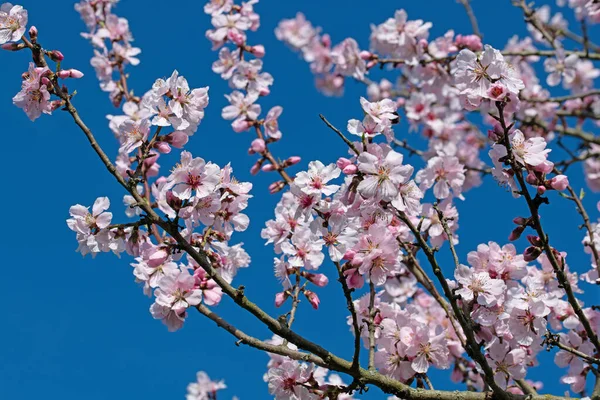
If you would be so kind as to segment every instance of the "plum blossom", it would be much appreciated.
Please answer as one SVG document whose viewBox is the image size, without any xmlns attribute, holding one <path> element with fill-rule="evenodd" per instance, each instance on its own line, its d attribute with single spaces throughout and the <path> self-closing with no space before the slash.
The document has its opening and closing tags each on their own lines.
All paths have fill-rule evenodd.
<svg viewBox="0 0 600 400">
<path fill-rule="evenodd" d="M 417 173 L 415 179 L 420 185 L 421 190 L 425 190 L 433 187 L 433 192 L 437 199 L 445 199 L 451 195 L 450 189 L 455 197 L 461 197 L 462 187 L 465 181 L 465 170 L 463 165 L 461 165 L 457 157 L 451 156 L 443 155 L 434 157 L 428 160 L 426 168 Z"/>
<path fill-rule="evenodd" d="M 196 376 L 196 381 L 188 385 L 187 389 L 186 400 L 209 400 L 215 396 L 216 396 L 217 391 L 227 388 L 223 380 L 219 381 L 212 381 L 208 375 L 203 371 L 199 371 Z"/>
<path fill-rule="evenodd" d="M 28 12 L 20 5 L 13 5 L 10 3 L 5 3 L 0 6 L 0 44 L 4 44 L 8 42 L 14 42 L 19 41 L 25 32 L 28 19 Z"/>
<path fill-rule="evenodd" d="M 400 185 L 407 183 L 414 170 L 412 166 L 402 164 L 403 158 L 402 154 L 396 152 L 387 146 L 383 145 L 382 147 L 373 147 L 372 149 L 376 154 L 369 152 L 364 152 L 359 155 L 358 160 L 358 168 L 365 176 L 358 186 L 358 190 L 361 195 L 366 198 L 377 198 L 386 201 L 391 201 L 395 199 L 399 192 Z"/>
<path fill-rule="evenodd" d="M 541 137 L 536 137 L 525 139 L 524 133 L 517 129 L 509 136 L 515 159 L 522 164 L 526 164 L 535 167 L 545 163 L 547 158 L 547 154 L 552 150 L 546 148 L 546 140 Z"/>
<path fill-rule="evenodd" d="M 469 302 L 474 300 L 479 304 L 490 307 L 503 304 L 504 299 L 504 294 L 506 289 L 506 285 L 502 280 L 496 279 L 492 279 L 487 272 L 476 272 L 472 269 L 466 266 L 461 264 L 455 271 L 454 277 L 461 286 L 456 292 L 457 295 L 460 295 L 462 300 Z"/>
<path fill-rule="evenodd" d="M 50 94 L 46 85 L 41 82 L 41 78 L 51 73 L 48 67 L 38 68 L 34 63 L 30 63 L 28 72 L 24 76 L 22 84 L 21 91 L 13 97 L 13 103 L 18 107 L 23 109 L 32 122 L 42 115 L 42 113 L 51 114 L 53 107 L 50 101 Z"/>
<path fill-rule="evenodd" d="M 335 72 L 345 76 L 351 76 L 357 79 L 362 80 L 364 77 L 366 70 L 366 63 L 361 57 L 357 42 L 354 39 L 348 38 L 334 48 L 331 54 L 333 61 L 336 65 Z"/>
<path fill-rule="evenodd" d="M 303 192 L 309 195 L 316 195 L 320 197 L 321 194 L 328 196 L 333 194 L 339 189 L 339 185 L 327 185 L 330 180 L 338 178 L 341 172 L 339 168 L 334 164 L 330 164 L 326 166 L 320 161 L 311 161 L 309 164 L 309 168 L 307 172 L 302 171 L 298 173 L 293 183 Z"/>
</svg>

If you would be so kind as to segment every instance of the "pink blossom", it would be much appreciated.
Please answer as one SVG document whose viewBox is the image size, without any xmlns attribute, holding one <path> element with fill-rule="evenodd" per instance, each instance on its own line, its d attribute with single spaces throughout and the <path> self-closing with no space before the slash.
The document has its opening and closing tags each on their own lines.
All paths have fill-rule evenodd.
<svg viewBox="0 0 600 400">
<path fill-rule="evenodd" d="M 399 185 L 407 183 L 414 170 L 412 166 L 408 165 L 402 165 L 403 158 L 402 154 L 396 152 L 387 146 L 383 145 L 382 147 L 375 147 L 371 148 L 378 154 L 373 154 L 369 152 L 362 152 L 358 158 L 358 168 L 365 176 L 358 186 L 358 190 L 361 195 L 366 198 L 371 198 L 375 197 L 385 201 L 391 201 L 395 199 L 399 192 Z"/>
<path fill-rule="evenodd" d="M 197 373 L 195 382 L 189 384 L 187 388 L 186 400 L 205 400 L 210 399 L 211 396 L 216 396 L 216 392 L 223 389 L 227 388 L 223 381 L 212 381 L 209 377 L 203 370 Z M 213 0 L 213 4 L 215 1 Z M 205 8 L 206 11 L 206 5 Z"/>
<path fill-rule="evenodd" d="M 466 266 L 461 264 L 455 271 L 455 278 L 462 287 L 455 294 L 460 295 L 462 300 L 468 302 L 475 300 L 479 304 L 490 307 L 503 303 L 506 286 L 502 280 L 496 279 L 492 279 L 487 272 L 475 272 Z"/>
<path fill-rule="evenodd" d="M 50 101 L 50 94 L 46 85 L 41 82 L 42 78 L 50 73 L 48 67 L 41 68 L 37 68 L 34 63 L 30 63 L 28 72 L 26 73 L 22 83 L 21 91 L 13 97 L 13 103 L 18 107 L 23 109 L 32 122 L 42 115 L 42 113 L 51 114 L 52 110 L 52 104 Z"/>
<path fill-rule="evenodd" d="M 450 190 L 452 188 L 453 195 L 457 197 L 461 197 L 462 187 L 465 181 L 465 170 L 456 157 L 443 155 L 434 157 L 428 160 L 426 168 L 417 173 L 415 179 L 420 185 L 421 190 L 425 190 L 433 187 L 433 192 L 437 199 L 445 199 L 451 195 Z"/>
<path fill-rule="evenodd" d="M 0 44 L 19 41 L 25 32 L 28 19 L 28 12 L 19 5 L 13 5 L 10 3 L 5 3 L 0 6 Z"/>
<path fill-rule="evenodd" d="M 297 174 L 294 183 L 300 190 L 309 195 L 321 195 L 329 196 L 336 192 L 339 188 L 339 185 L 331 185 L 327 183 L 331 180 L 338 178 L 341 172 L 339 168 L 334 164 L 330 164 L 326 167 L 321 161 L 313 161 L 309 163 L 309 168 L 307 172 L 302 171 Z"/>
</svg>

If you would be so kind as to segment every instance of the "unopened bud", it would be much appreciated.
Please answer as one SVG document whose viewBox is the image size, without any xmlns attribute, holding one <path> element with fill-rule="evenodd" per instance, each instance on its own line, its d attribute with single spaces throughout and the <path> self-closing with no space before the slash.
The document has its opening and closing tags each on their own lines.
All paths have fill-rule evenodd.
<svg viewBox="0 0 600 400">
<path fill-rule="evenodd" d="M 64 55 L 58 50 L 51 50 L 53 51 L 49 51 L 47 54 L 50 58 L 51 59 L 56 62 L 64 60 Z"/>
<path fill-rule="evenodd" d="M 35 26 L 31 26 L 29 30 L 29 35 L 32 41 L 34 41 L 36 40 L 38 35 L 38 31 L 36 27 Z"/>
<path fill-rule="evenodd" d="M 262 153 L 265 151 L 266 147 L 265 141 L 263 139 L 257 138 L 252 141 L 250 149 L 251 150 L 256 153 Z"/>
<path fill-rule="evenodd" d="M 539 195 L 543 195 L 546 191 L 546 187 L 541 185 L 537 187 L 537 192 Z"/>
<path fill-rule="evenodd" d="M 291 156 L 285 161 L 288 166 L 294 165 L 300 162 L 301 161 L 301 157 L 297 156 Z"/>
<path fill-rule="evenodd" d="M 14 43 L 10 42 L 12 43 L 7 43 L 3 44 L 0 46 L 3 50 L 12 51 L 17 51 L 22 49 L 26 47 L 25 46 L 23 43 Z"/>
<path fill-rule="evenodd" d="M 320 300 L 317 294 L 309 290 L 304 290 L 304 294 L 314 309 L 318 309 L 319 308 Z"/>
<path fill-rule="evenodd" d="M 557 175 L 550 180 L 550 186 L 555 190 L 561 191 L 565 190 L 568 186 L 569 184 L 568 177 L 564 175 Z"/>
<path fill-rule="evenodd" d="M 189 137 L 185 132 L 179 131 L 175 131 L 165 136 L 165 141 L 171 145 L 176 148 L 183 148 L 187 143 L 189 139 Z"/>
<path fill-rule="evenodd" d="M 304 274 L 307 280 L 308 280 L 317 286 L 322 287 L 326 286 L 328 283 L 328 279 L 326 275 L 322 274 L 304 273 L 306 274 Z"/>
<path fill-rule="evenodd" d="M 543 245 L 543 244 L 539 236 L 533 235 L 527 235 L 527 240 L 534 246 L 538 247 L 542 247 Z"/>
<path fill-rule="evenodd" d="M 341 157 L 337 160 L 336 164 L 339 168 L 343 170 L 347 165 L 351 164 L 351 162 L 349 159 L 342 157 Z"/>
<path fill-rule="evenodd" d="M 538 181 L 538 179 L 534 173 L 529 173 L 526 178 L 526 182 L 530 184 L 531 185 L 536 185 Z"/>
<path fill-rule="evenodd" d="M 284 188 L 286 184 L 285 181 L 277 181 L 268 186 L 270 187 L 268 188 L 270 193 L 273 194 L 278 192 Z"/>
<path fill-rule="evenodd" d="M 257 58 L 261 58 L 264 57 L 265 53 L 265 49 L 263 45 L 255 45 L 250 48 L 250 53 L 257 57 Z"/>
<path fill-rule="evenodd" d="M 163 154 L 167 154 L 171 152 L 171 148 L 169 144 L 163 141 L 157 141 L 159 142 L 155 142 L 154 147 L 157 151 Z"/>
<path fill-rule="evenodd" d="M 358 167 L 356 165 L 352 164 L 348 165 L 341 171 L 345 174 L 348 175 L 354 175 L 358 171 Z"/>
<path fill-rule="evenodd" d="M 251 167 L 250 172 L 253 175 L 255 175 L 259 172 L 261 167 L 261 163 L 259 162 L 257 162 Z"/>
<path fill-rule="evenodd" d="M 289 296 L 288 292 L 279 292 L 281 293 L 277 293 L 275 297 L 275 305 L 276 307 L 280 307 L 286 301 Z"/>
<path fill-rule="evenodd" d="M 274 168 L 273 164 L 266 164 L 262 166 L 261 170 L 264 172 L 271 172 L 275 170 L 275 166 Z"/>
<path fill-rule="evenodd" d="M 513 219 L 513 223 L 519 225 L 526 225 L 528 223 L 528 219 L 523 217 L 517 217 Z"/>
<path fill-rule="evenodd" d="M 536 260 L 541 254 L 542 253 L 542 249 L 538 247 L 533 246 L 529 246 L 531 247 L 526 248 L 523 254 L 524 260 L 528 262 Z"/>
<path fill-rule="evenodd" d="M 370 60 L 373 56 L 373 54 L 371 52 L 364 50 L 360 52 L 359 55 L 362 60 Z"/>
<path fill-rule="evenodd" d="M 509 236 L 509 241 L 514 241 L 518 239 L 519 239 L 525 228 L 525 226 L 521 225 L 519 225 L 513 230 Z"/>
<path fill-rule="evenodd" d="M 233 130 L 237 133 L 249 130 L 250 124 L 248 120 L 241 118 L 239 118 L 235 120 L 231 123 Z"/>
</svg>

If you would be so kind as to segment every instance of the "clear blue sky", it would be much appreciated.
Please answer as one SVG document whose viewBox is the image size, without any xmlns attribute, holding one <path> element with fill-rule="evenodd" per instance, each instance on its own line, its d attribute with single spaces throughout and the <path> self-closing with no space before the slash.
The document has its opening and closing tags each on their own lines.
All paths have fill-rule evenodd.
<svg viewBox="0 0 600 400">
<path fill-rule="evenodd" d="M 93 260 L 75 253 L 76 240 L 65 224 L 71 204 L 91 205 L 96 197 L 109 195 L 116 221 L 126 221 L 121 202 L 123 192 L 108 174 L 68 115 L 59 111 L 32 123 L 12 104 L 11 97 L 19 90 L 21 73 L 28 68 L 27 52 L 0 54 L 1 89 L 0 106 L 4 145 L 0 147 L 0 167 L 4 172 L 0 208 L 3 212 L 0 239 L 3 289 L 0 294 L 3 311 L 0 334 L 0 399 L 182 399 L 197 370 L 206 370 L 211 377 L 225 379 L 230 388 L 219 399 L 239 395 L 242 400 L 269 398 L 266 384 L 262 382 L 267 356 L 255 350 L 235 346 L 233 338 L 201 316 L 192 314 L 182 331 L 171 333 L 148 313 L 150 302 L 134 282 L 128 256 L 120 259 L 106 253 Z M 261 102 L 264 111 L 277 104 L 285 108 L 280 122 L 284 137 L 273 149 L 277 156 L 302 155 L 304 165 L 313 158 L 329 163 L 346 153 L 344 145 L 317 118 L 321 112 L 338 127 L 361 115 L 358 99 L 365 88 L 351 82 L 343 99 L 326 98 L 316 92 L 308 66 L 274 37 L 273 31 L 278 22 L 302 10 L 315 25 L 321 25 L 336 43 L 351 35 L 366 49 L 371 23 L 381 23 L 399 8 L 406 8 L 410 19 L 433 21 L 432 38 L 452 28 L 458 33 L 472 33 L 463 8 L 452 0 L 406 1 L 307 0 L 301 1 L 264 0 L 257 7 L 263 23 L 259 32 L 250 36 L 252 42 L 266 45 L 265 69 L 275 76 L 272 94 Z M 141 96 L 158 77 L 169 76 L 176 67 L 193 87 L 210 86 L 210 104 L 204 121 L 187 148 L 195 154 L 224 166 L 230 160 L 239 179 L 247 181 L 254 158 L 246 154 L 252 135 L 234 133 L 220 115 L 229 88 L 209 67 L 216 57 L 204 35 L 210 20 L 202 11 L 202 2 L 183 0 L 170 2 L 122 0 L 115 12 L 129 19 L 136 45 L 142 48 L 141 65 L 130 69 L 130 86 Z M 70 1 L 30 0 L 22 4 L 29 10 L 30 22 L 38 26 L 41 43 L 48 49 L 59 48 L 66 57 L 63 65 L 84 71 L 86 78 L 69 83 L 78 91 L 75 101 L 81 115 L 109 154 L 115 154 L 118 147 L 107 126 L 105 114 L 118 113 L 100 90 L 89 62 L 93 49 L 78 34 L 85 29 Z M 526 213 L 523 201 L 515 201 L 487 177 L 485 186 L 466 193 L 467 202 L 459 204 L 461 242 L 458 249 L 462 259 L 480 243 L 494 240 L 504 244 L 512 227 L 511 218 Z M 272 273 L 272 247 L 265 248 L 259 235 L 265 221 L 271 218 L 278 196 L 268 195 L 267 186 L 276 176 L 264 174 L 256 178 L 249 210 L 251 225 L 247 232 L 234 235 L 234 241 L 242 241 L 254 260 L 250 268 L 240 272 L 235 282 L 245 284 L 248 296 L 274 315 L 273 296 L 280 288 Z M 345 323 L 347 311 L 337 283 L 333 279 L 329 287 L 319 292 L 323 300 L 317 313 L 303 302 L 296 325 L 300 332 L 342 356 L 350 358 L 352 337 Z M 553 243 L 561 242 L 572 268 L 580 273 L 589 269 L 589 258 L 579 246 L 583 233 L 576 228 L 580 220 L 571 205 L 551 195 L 552 205 L 542 213 L 559 212 L 562 220 L 543 219 Z M 486 42 L 501 49 L 511 35 L 527 33 L 520 13 L 507 2 L 473 1 Z M 217 310 L 239 327 L 261 338 L 270 334 L 226 299 Z M 560 394 L 568 388 L 557 383 L 563 372 L 550 364 L 531 371 L 530 378 L 544 378 L 547 390 Z M 590 194 L 583 200 L 595 221 L 597 196 Z M 450 388 L 447 372 L 433 376 L 437 388 Z M 571 169 L 571 181 L 576 189 L 582 186 L 580 166 Z M 399 138 L 408 135 L 405 122 L 395 129 Z M 384 398 L 375 389 L 360 398 Z M 172 166 L 172 158 L 161 158 L 164 169 Z M 332 276 L 332 267 L 325 263 L 322 270 Z"/>
</svg>

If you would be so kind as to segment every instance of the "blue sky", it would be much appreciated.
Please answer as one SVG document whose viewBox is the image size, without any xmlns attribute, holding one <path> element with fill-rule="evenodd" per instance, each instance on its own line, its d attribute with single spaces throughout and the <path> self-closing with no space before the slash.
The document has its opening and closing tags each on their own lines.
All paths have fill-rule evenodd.
<svg viewBox="0 0 600 400">
<path fill-rule="evenodd" d="M 126 221 L 121 202 L 123 193 L 98 160 L 68 115 L 59 111 L 32 123 L 12 104 L 11 97 L 19 90 L 21 73 L 28 68 L 27 52 L 0 54 L 0 68 L 3 78 L 0 101 L 5 146 L 0 147 L 0 168 L 4 171 L 0 210 L 4 210 L 0 238 L 4 284 L 0 296 L 4 310 L 0 341 L 0 399 L 143 399 L 182 398 L 197 370 L 206 370 L 211 377 L 225 379 L 229 388 L 219 399 L 239 395 L 242 400 L 269 398 L 266 384 L 262 382 L 267 356 L 246 347 L 236 347 L 234 339 L 201 316 L 192 314 L 182 331 L 171 333 L 148 313 L 149 301 L 134 282 L 129 259 L 105 254 L 92 260 L 75 253 L 76 240 L 65 224 L 71 204 L 91 205 L 97 196 L 110 196 L 115 221 Z M 130 86 L 141 96 L 157 78 L 169 76 L 175 67 L 195 87 L 210 86 L 210 103 L 204 122 L 187 147 L 192 153 L 223 166 L 230 161 L 239 180 L 253 179 L 254 189 L 248 212 L 252 222 L 248 231 L 234 236 L 234 242 L 243 241 L 254 262 L 237 276 L 235 283 L 244 283 L 248 296 L 274 315 L 273 296 L 280 288 L 272 273 L 272 247 L 265 248 L 259 234 L 265 220 L 270 219 L 279 196 L 268 195 L 267 187 L 276 177 L 267 173 L 251 179 L 248 171 L 255 158 L 246 156 L 251 134 L 235 134 L 220 116 L 229 88 L 209 67 L 216 57 L 204 35 L 210 20 L 202 11 L 202 2 L 187 0 L 172 2 L 122 0 L 115 12 L 129 19 L 136 45 L 142 48 L 141 65 L 130 69 Z M 319 0 L 289 1 L 263 0 L 257 7 L 263 25 L 249 40 L 266 45 L 265 69 L 275 76 L 272 94 L 261 102 L 264 111 L 277 104 L 285 108 L 280 123 L 284 138 L 272 150 L 281 158 L 300 154 L 303 166 L 315 158 L 330 163 L 346 153 L 345 145 L 323 125 L 317 114 L 322 113 L 338 127 L 362 114 L 358 100 L 365 87 L 350 81 L 343 98 L 325 98 L 315 90 L 307 64 L 274 38 L 273 31 L 278 22 L 302 10 L 312 22 L 331 34 L 334 44 L 352 35 L 364 49 L 368 46 L 369 24 L 382 22 L 400 8 L 406 9 L 410 18 L 432 21 L 431 37 L 437 37 L 452 28 L 458 33 L 472 33 L 462 6 L 452 1 Z M 22 5 L 29 10 L 30 22 L 38 26 L 40 41 L 47 49 L 60 49 L 66 57 L 63 66 L 81 69 L 86 75 L 83 80 L 69 82 L 78 92 L 74 103 L 108 154 L 116 154 L 117 146 L 107 126 L 105 115 L 118 113 L 99 88 L 89 61 L 93 49 L 78 34 L 85 29 L 70 1 L 29 0 Z M 480 243 L 494 240 L 504 244 L 512 227 L 511 218 L 527 213 L 524 202 L 514 200 L 488 177 L 483 187 L 467 192 L 467 202 L 459 204 L 461 244 L 457 248 L 462 259 Z M 318 313 L 302 302 L 296 326 L 301 334 L 350 359 L 352 338 L 345 322 L 347 308 L 334 280 L 327 289 L 320 291 L 322 302 Z M 578 217 L 570 203 L 551 195 L 552 206 L 543 209 L 543 219 L 552 243 L 562 243 L 560 249 L 569 252 L 568 262 L 577 272 L 587 271 L 590 259 L 578 246 L 584 234 L 577 229 Z M 506 2 L 475 1 L 473 5 L 487 43 L 501 49 L 512 34 L 526 35 L 521 13 Z M 268 332 L 226 299 L 217 310 L 240 328 L 260 337 L 269 337 Z M 533 379 L 544 377 L 547 392 L 561 393 L 568 388 L 557 383 L 563 372 L 551 365 L 530 371 Z M 597 219 L 596 196 L 590 193 L 584 200 L 593 220 Z M 570 180 L 575 188 L 582 187 L 581 167 L 572 167 Z M 433 375 L 436 388 L 451 388 L 446 373 Z M 397 137 L 408 137 L 406 123 L 395 128 Z M 360 398 L 385 398 L 375 389 Z M 446 254 L 442 258 L 448 276 L 452 269 Z M 162 158 L 163 168 L 170 168 L 173 159 Z M 324 264 L 322 270 L 332 276 L 333 266 Z M 551 363 L 548 355 L 540 359 Z"/>
</svg>

